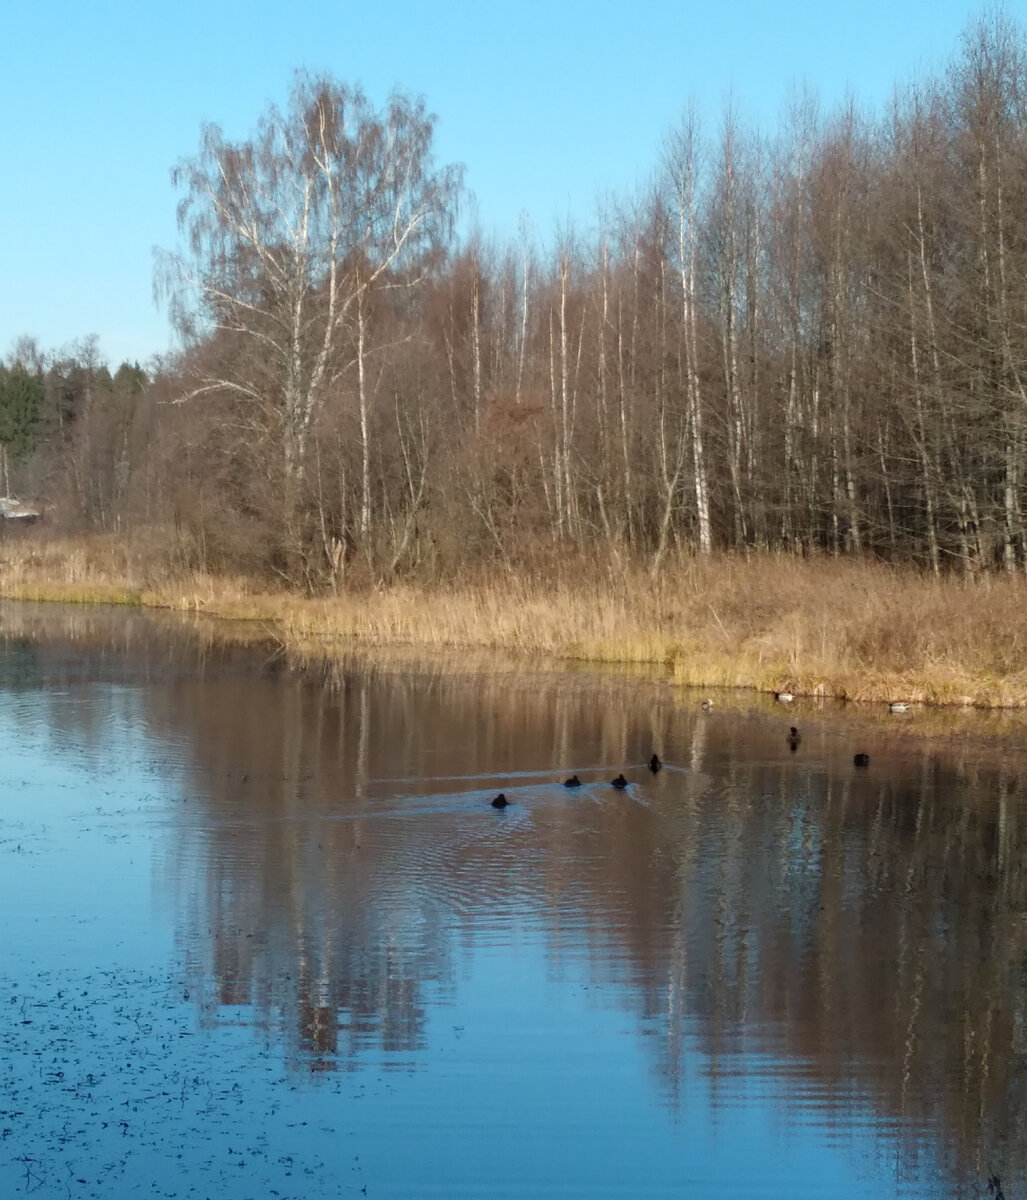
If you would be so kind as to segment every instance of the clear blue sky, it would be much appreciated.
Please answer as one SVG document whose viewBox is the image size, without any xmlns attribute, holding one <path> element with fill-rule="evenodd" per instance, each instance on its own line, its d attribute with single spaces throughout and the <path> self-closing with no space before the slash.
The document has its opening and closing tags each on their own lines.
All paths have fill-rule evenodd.
<svg viewBox="0 0 1027 1200">
<path fill-rule="evenodd" d="M 245 137 L 268 102 L 284 103 L 295 67 L 327 70 L 343 81 L 362 84 L 377 106 L 394 86 L 423 95 L 438 118 L 437 157 L 464 164 L 482 228 L 512 237 L 523 211 L 543 238 L 567 218 L 587 226 L 602 194 L 628 195 L 657 165 L 662 139 L 694 97 L 708 127 L 715 128 L 730 93 L 747 125 L 774 133 L 791 88 L 806 82 L 828 109 L 850 93 L 875 110 L 886 103 L 895 85 L 940 70 L 958 49 L 960 36 L 985 7 L 975 0 L 422 0 L 3 0 L 0 25 L 0 357 L 22 333 L 36 336 L 46 351 L 94 333 L 107 360 L 144 359 L 171 346 L 167 317 L 152 301 L 153 248 L 177 245 L 171 165 L 197 150 L 201 122 L 216 121 L 232 137 Z M 1013 0 L 1003 8 L 1018 23 L 1027 18 L 1027 0 Z"/>
</svg>

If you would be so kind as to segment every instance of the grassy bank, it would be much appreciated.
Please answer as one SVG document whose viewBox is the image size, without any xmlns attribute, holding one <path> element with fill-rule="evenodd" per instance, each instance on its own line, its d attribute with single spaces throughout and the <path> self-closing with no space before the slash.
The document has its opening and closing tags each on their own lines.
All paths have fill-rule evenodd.
<svg viewBox="0 0 1027 1200">
<path fill-rule="evenodd" d="M 545 572 L 520 574 L 490 571 L 460 582 L 422 587 L 407 583 L 316 599 L 258 586 L 251 581 L 169 571 L 165 561 L 122 540 L 96 538 L 62 541 L 11 539 L 0 548 L 0 594 L 11 598 L 155 606 L 270 624 L 283 642 L 295 648 L 331 648 L 349 644 L 495 648 L 526 655 L 593 661 L 665 664 L 682 685 L 843 696 L 857 701 L 900 699 L 937 704 L 1027 708 L 1027 580 L 995 576 L 971 583 L 956 579 L 935 580 L 913 571 L 872 563 L 829 559 L 803 560 L 770 556 L 672 560 L 656 581 L 641 567 L 562 562 Z"/>
</svg>

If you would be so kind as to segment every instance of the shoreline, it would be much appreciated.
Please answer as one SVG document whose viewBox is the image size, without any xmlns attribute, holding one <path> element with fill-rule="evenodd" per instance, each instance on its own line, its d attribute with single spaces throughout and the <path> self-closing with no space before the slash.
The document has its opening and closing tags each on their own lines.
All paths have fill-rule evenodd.
<svg viewBox="0 0 1027 1200">
<path fill-rule="evenodd" d="M 786 558 L 782 556 L 676 558 L 655 578 L 640 564 L 568 563 L 521 573 L 482 570 L 457 582 L 402 582 L 314 597 L 270 589 L 258 581 L 171 570 L 123 540 L 93 537 L 86 539 L 10 539 L 0 547 L 0 596 L 14 600 L 153 608 L 259 625 L 289 651 L 333 657 L 356 648 L 395 647 L 503 652 L 528 661 L 542 659 L 587 665 L 642 664 L 665 668 L 670 682 L 691 688 L 727 689 L 872 703 L 899 701 L 928 706 L 989 709 L 1027 709 L 1027 580 L 992 575 L 975 581 L 925 576 L 912 569 L 859 560 Z"/>
</svg>

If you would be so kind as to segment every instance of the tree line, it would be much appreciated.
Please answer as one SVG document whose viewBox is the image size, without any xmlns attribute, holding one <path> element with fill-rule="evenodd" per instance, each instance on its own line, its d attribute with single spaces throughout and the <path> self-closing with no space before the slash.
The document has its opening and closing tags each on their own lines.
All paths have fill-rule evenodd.
<svg viewBox="0 0 1027 1200">
<path fill-rule="evenodd" d="M 45 363 L 16 351 L 0 379 L 0 445 L 21 485 L 45 494 L 59 523 L 113 529 L 166 527 L 200 566 L 265 573 L 315 587 L 340 586 L 356 571 L 379 580 L 403 573 L 447 574 L 484 561 L 520 565 L 553 555 L 633 555 L 658 568 L 670 551 L 748 550 L 874 555 L 939 571 L 1027 570 L 1027 38 L 1001 13 L 976 21 L 942 73 L 897 92 L 886 112 L 869 116 L 854 101 L 824 116 L 813 96 L 796 96 L 776 137 L 759 137 L 728 107 L 712 130 L 690 109 L 668 134 L 649 187 L 607 206 L 588 229 L 564 228 L 544 248 L 527 232 L 507 245 L 460 227 L 461 169 L 434 160 L 434 121 L 421 100 L 397 93 L 378 111 L 356 87 L 299 74 L 285 109 L 269 108 L 248 140 L 231 143 L 216 125 L 204 128 L 199 153 L 175 168 L 183 246 L 160 259 L 157 279 L 184 348 L 147 375 L 127 363 L 111 376 L 90 343 Z M 37 393 L 28 427 L 17 415 L 27 387 Z"/>
</svg>

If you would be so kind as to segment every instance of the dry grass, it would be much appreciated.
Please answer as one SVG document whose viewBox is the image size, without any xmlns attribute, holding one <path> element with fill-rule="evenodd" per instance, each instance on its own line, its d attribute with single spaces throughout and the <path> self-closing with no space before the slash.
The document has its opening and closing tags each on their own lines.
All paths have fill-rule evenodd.
<svg viewBox="0 0 1027 1200">
<path fill-rule="evenodd" d="M 864 562 L 827 559 L 806 561 L 778 556 L 685 558 L 669 563 L 656 581 L 640 566 L 621 568 L 563 561 L 545 574 L 484 573 L 461 583 L 419 587 L 409 583 L 319 600 L 260 588 L 249 581 L 169 571 L 165 556 L 114 539 L 88 538 L 68 542 L 14 539 L 3 546 L 0 593 L 17 598 L 151 605 L 273 624 L 283 642 L 298 648 L 351 644 L 494 648 L 526 655 L 608 662 L 662 663 L 681 684 L 842 696 L 857 700 L 903 699 L 938 704 L 1027 707 L 1027 580 L 995 576 L 973 583 L 955 579 L 934 580 L 913 571 Z"/>
</svg>

